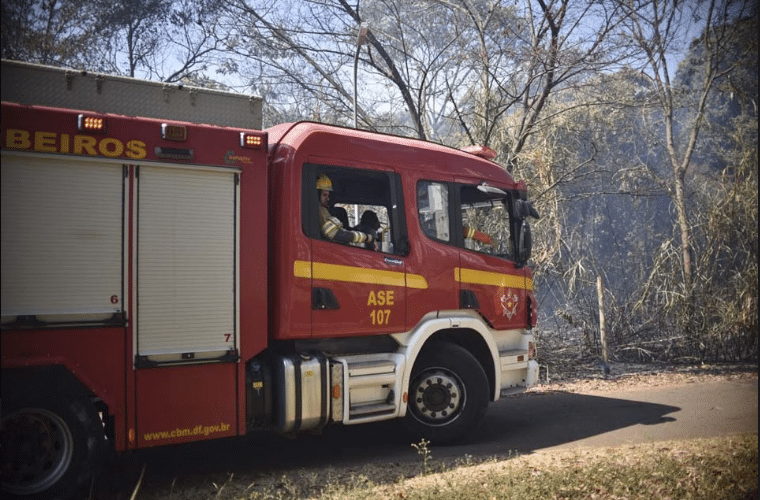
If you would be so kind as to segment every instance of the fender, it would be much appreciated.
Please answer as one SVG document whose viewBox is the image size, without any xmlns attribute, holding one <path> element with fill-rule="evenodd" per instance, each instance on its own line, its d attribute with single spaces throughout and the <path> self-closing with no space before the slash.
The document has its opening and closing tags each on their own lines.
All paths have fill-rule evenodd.
<svg viewBox="0 0 760 500">
<path fill-rule="evenodd" d="M 437 311 L 426 314 L 416 326 L 408 332 L 390 335 L 402 346 L 395 352 L 405 355 L 406 360 L 401 387 L 408 387 L 411 379 L 411 375 L 414 364 L 424 345 L 436 334 L 442 331 L 463 330 L 469 330 L 475 332 L 486 345 L 493 365 L 493 384 L 494 390 L 493 401 L 497 401 L 500 396 L 501 376 L 498 348 L 486 324 L 475 311 L 465 310 L 452 310 L 450 311 Z M 402 418 L 406 413 L 407 403 L 402 397 L 398 415 Z"/>
<path fill-rule="evenodd" d="M 11 396 L 27 391 L 34 391 L 41 394 L 80 398 L 90 397 L 90 391 L 71 373 L 70 369 L 60 364 L 40 365 L 2 369 L 2 394 Z"/>
</svg>

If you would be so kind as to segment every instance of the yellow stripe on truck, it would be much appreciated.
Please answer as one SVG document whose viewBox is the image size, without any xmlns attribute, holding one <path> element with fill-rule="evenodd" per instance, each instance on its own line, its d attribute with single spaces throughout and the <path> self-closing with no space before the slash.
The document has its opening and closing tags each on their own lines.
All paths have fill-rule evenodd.
<svg viewBox="0 0 760 500">
<path fill-rule="evenodd" d="M 454 268 L 454 275 L 455 281 L 462 283 L 496 286 L 500 287 L 524 289 L 531 291 L 533 288 L 533 280 L 520 276 L 463 268 Z"/>
<path fill-rule="evenodd" d="M 401 272 L 342 265 L 296 260 L 294 264 L 294 277 L 309 278 L 330 281 L 335 281 L 394 286 L 421 289 L 425 289 L 429 286 L 423 276 Z"/>
</svg>

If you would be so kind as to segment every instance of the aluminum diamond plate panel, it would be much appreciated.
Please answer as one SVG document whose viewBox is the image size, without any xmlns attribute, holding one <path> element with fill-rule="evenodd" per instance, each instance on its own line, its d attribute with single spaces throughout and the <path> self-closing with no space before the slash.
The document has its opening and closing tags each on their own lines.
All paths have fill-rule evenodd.
<svg viewBox="0 0 760 500">
<path fill-rule="evenodd" d="M 2 60 L 2 101 L 22 104 L 60 107 L 104 113 L 109 113 L 250 129 L 262 129 L 262 99 L 257 97 L 186 86 L 121 77 L 12 61 Z"/>
</svg>

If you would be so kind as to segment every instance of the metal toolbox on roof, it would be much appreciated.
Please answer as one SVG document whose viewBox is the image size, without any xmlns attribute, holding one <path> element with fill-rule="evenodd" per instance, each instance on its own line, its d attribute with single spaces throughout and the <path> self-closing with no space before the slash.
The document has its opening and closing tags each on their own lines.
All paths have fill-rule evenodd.
<svg viewBox="0 0 760 500">
<path fill-rule="evenodd" d="M 2 60 L 2 101 L 28 105 L 52 106 L 104 113 L 111 113 L 160 119 L 170 117 L 174 120 L 250 129 L 262 129 L 262 98 L 258 97 L 173 83 L 157 82 L 126 77 L 94 73 L 86 71 L 40 65 L 7 60 Z"/>
</svg>

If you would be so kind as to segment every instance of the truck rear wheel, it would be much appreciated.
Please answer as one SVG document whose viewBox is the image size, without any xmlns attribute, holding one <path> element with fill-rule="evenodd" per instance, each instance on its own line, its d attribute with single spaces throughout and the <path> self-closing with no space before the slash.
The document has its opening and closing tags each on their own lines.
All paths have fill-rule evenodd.
<svg viewBox="0 0 760 500">
<path fill-rule="evenodd" d="M 409 402 L 404 422 L 409 431 L 417 438 L 424 438 L 433 443 L 443 444 L 459 440 L 472 430 L 484 416 L 489 402 L 488 391 L 489 385 L 484 370 L 472 354 L 458 345 L 447 343 L 441 343 L 426 348 L 416 362 L 412 374 L 409 390 Z"/>
<path fill-rule="evenodd" d="M 2 430 L 2 492 L 13 498 L 46 498 L 63 499 L 72 497 L 81 491 L 100 468 L 105 445 L 103 428 L 99 417 L 93 406 L 87 400 L 73 399 L 69 400 L 28 394 L 15 401 L 3 401 Z"/>
</svg>

